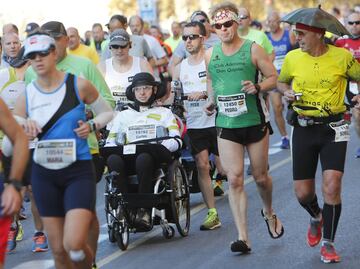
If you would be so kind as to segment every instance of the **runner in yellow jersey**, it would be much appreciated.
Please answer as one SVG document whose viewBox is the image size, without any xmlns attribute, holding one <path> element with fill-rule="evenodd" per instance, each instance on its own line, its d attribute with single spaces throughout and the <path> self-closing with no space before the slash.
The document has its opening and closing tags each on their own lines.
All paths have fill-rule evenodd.
<svg viewBox="0 0 360 269">
<path fill-rule="evenodd" d="M 316 246 L 322 239 L 321 260 L 326 263 L 339 262 L 341 258 L 336 252 L 333 244 L 341 211 L 341 180 L 343 175 L 347 143 L 349 139 L 349 125 L 343 118 L 346 108 L 344 101 L 346 86 L 348 77 L 354 81 L 360 81 L 360 65 L 347 50 L 325 44 L 324 39 L 325 29 L 319 28 L 297 23 L 295 30 L 296 38 L 300 48 L 289 52 L 285 58 L 278 81 L 278 87 L 292 103 L 293 113 L 288 119 L 294 126 L 292 138 L 293 177 L 296 196 L 300 204 L 311 216 L 307 237 L 307 242 L 310 247 Z M 323 209 L 319 207 L 315 190 L 315 175 L 319 156 L 321 162 L 323 179 L 322 184 L 324 202 Z M 360 100 L 358 95 L 354 99 Z"/>
</svg>

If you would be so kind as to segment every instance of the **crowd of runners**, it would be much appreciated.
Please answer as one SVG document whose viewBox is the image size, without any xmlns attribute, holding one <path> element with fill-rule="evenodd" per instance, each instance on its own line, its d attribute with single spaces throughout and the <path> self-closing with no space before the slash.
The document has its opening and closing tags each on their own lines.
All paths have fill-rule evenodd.
<svg viewBox="0 0 360 269">
<path fill-rule="evenodd" d="M 174 101 L 174 90 L 182 90 L 187 140 L 198 171 L 198 181 L 204 202 L 208 210 L 199 230 L 211 230 L 221 227 L 221 217 L 216 210 L 215 197 L 224 194 L 223 180 L 228 180 L 229 203 L 237 231 L 230 245 L 231 252 L 251 253 L 251 242 L 248 234 L 247 209 L 248 200 L 244 186 L 245 173 L 253 175 L 262 204 L 259 214 L 264 219 L 270 238 L 275 239 L 282 237 L 286 230 L 273 208 L 272 179 L 268 171 L 269 134 L 279 131 L 281 138 L 279 148 L 287 151 L 291 148 L 295 196 L 299 203 L 310 215 L 306 241 L 311 248 L 321 243 L 320 257 L 325 264 L 342 260 L 335 249 L 334 241 L 341 210 L 341 186 L 352 114 L 357 133 L 360 137 L 360 97 L 358 87 L 360 79 L 360 13 L 356 6 L 340 18 L 338 9 L 331 10 L 336 17 L 326 13 L 333 23 L 343 24 L 343 31 L 337 32 L 330 26 L 289 16 L 282 22 L 283 15 L 273 9 L 262 24 L 255 20 L 250 7 L 240 7 L 228 1 L 212 6 L 210 11 L 195 10 L 186 22 L 172 22 L 170 36 L 157 25 L 151 25 L 135 14 L 114 14 L 105 25 L 94 23 L 89 34 L 82 38 L 75 24 L 70 26 L 57 21 L 49 21 L 41 25 L 33 22 L 26 24 L 26 39 L 21 41 L 18 27 L 10 22 L 3 26 L 1 39 L 0 96 L 1 162 L 0 269 L 4 263 L 6 253 L 14 252 L 25 235 L 21 223 L 30 213 L 22 211 L 24 200 L 30 200 L 34 230 L 31 252 L 52 252 L 56 268 L 97 268 L 96 259 L 99 224 L 95 209 L 97 184 L 105 172 L 116 172 L 117 192 L 128 193 L 127 174 L 136 172 L 139 182 L 138 193 L 152 193 L 152 175 L 162 161 L 185 146 L 179 124 L 169 108 Z M 126 133 L 125 143 L 132 143 L 138 139 L 136 131 L 140 129 L 142 138 L 151 139 L 163 127 L 166 138 L 160 151 L 140 153 L 131 158 L 113 154 L 106 159 L 100 154 L 99 141 L 103 138 L 105 147 L 116 147 L 120 136 Z M 319 158 L 321 162 L 323 205 L 319 205 L 315 189 L 315 174 Z M 139 209 L 135 221 L 142 227 L 148 227 L 150 215 L 147 210 Z M 301 10 L 316 18 L 316 12 L 326 12 L 318 8 Z M 270 113 L 274 114 L 276 129 L 270 125 Z M 215 173 L 210 177 L 211 161 L 215 166 Z M 286 122 L 291 125 L 292 135 L 287 133 Z M 245 169 L 245 156 L 250 158 L 250 165 Z M 360 147 L 353 153 L 360 159 Z"/>
</svg>

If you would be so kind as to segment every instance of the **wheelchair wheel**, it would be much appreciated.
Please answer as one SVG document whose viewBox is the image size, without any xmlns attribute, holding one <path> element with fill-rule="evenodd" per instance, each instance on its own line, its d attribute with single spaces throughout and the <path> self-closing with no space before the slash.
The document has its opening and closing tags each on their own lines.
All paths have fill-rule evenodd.
<svg viewBox="0 0 360 269">
<path fill-rule="evenodd" d="M 115 210 L 114 210 L 111 208 L 109 195 L 107 185 L 105 185 L 105 213 L 108 231 L 108 237 L 110 242 L 112 243 L 116 242 L 116 240 L 115 236 L 116 232 L 114 228 L 115 219 L 114 216 Z"/>
<path fill-rule="evenodd" d="M 126 220 L 125 217 L 122 217 L 116 225 L 117 225 L 117 231 L 115 235 L 118 247 L 123 251 L 126 250 L 129 244 L 129 228 Z"/>
<path fill-rule="evenodd" d="M 178 231 L 180 235 L 184 237 L 188 235 L 189 230 L 190 226 L 190 199 L 189 188 L 186 174 L 184 169 L 178 161 L 175 161 L 169 172 L 170 180 L 170 187 L 172 191 L 170 195 L 172 215 L 176 225 Z"/>
</svg>

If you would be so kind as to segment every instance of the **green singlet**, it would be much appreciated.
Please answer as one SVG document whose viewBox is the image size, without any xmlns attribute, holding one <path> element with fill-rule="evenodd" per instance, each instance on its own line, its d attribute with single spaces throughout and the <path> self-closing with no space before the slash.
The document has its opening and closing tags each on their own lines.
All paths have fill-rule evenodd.
<svg viewBox="0 0 360 269">
<path fill-rule="evenodd" d="M 212 86 L 215 96 L 216 103 L 219 110 L 216 119 L 216 126 L 223 128 L 241 128 L 259 125 L 268 121 L 268 112 L 263 98 L 261 93 L 257 95 L 247 94 L 242 91 L 242 81 L 248 80 L 256 83 L 258 75 L 257 69 L 252 62 L 251 55 L 251 49 L 253 42 L 249 40 L 244 39 L 244 43 L 235 54 L 228 56 L 224 55 L 220 44 L 214 46 L 208 68 L 212 81 Z"/>
</svg>

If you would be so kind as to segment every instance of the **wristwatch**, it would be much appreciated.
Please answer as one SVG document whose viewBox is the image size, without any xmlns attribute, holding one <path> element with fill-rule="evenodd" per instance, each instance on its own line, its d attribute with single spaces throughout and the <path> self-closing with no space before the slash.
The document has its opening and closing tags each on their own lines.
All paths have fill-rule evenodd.
<svg viewBox="0 0 360 269">
<path fill-rule="evenodd" d="M 90 131 L 92 132 L 96 131 L 96 124 L 92 119 L 86 122 L 88 123 L 90 127 Z"/>
<path fill-rule="evenodd" d="M 260 85 L 256 83 L 255 85 L 254 83 L 254 86 L 258 94 L 261 90 L 261 89 Z"/>
<path fill-rule="evenodd" d="M 15 179 L 11 179 L 9 183 L 7 183 L 11 185 L 19 192 L 21 192 L 23 185 L 21 181 Z"/>
</svg>

